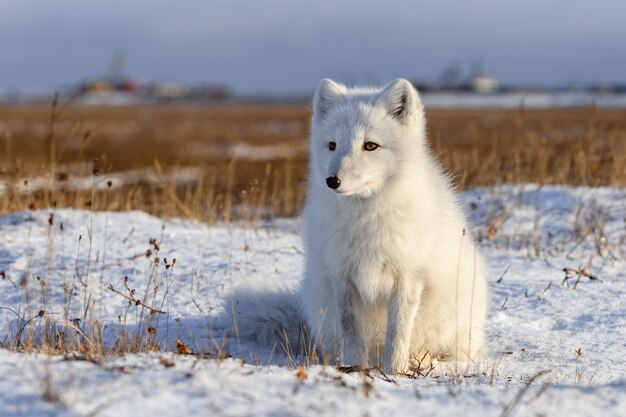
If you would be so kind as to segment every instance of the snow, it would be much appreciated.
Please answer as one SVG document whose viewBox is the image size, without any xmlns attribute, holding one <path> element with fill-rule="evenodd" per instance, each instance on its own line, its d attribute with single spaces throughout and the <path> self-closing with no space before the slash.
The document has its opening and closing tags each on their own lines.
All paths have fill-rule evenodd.
<svg viewBox="0 0 626 417">
<path fill-rule="evenodd" d="M 438 92 L 428 91 L 419 93 L 425 105 L 429 108 L 515 108 L 523 104 L 528 108 L 548 108 L 561 107 L 566 108 L 596 106 L 602 108 L 626 108 L 626 94 L 619 92 L 599 92 L 570 90 L 572 91 L 516 91 L 487 94 L 471 92 Z M 141 94 L 122 92 L 95 93 L 84 93 L 72 100 L 77 104 L 92 106 L 124 106 L 155 103 L 155 99 Z M 50 94 L 35 90 L 18 93 L 0 90 L 0 103 L 17 103 L 50 102 Z M 283 97 L 287 103 L 292 99 L 298 101 L 300 97 Z M 244 103 L 250 99 L 254 102 L 254 97 L 239 97 Z M 290 128 L 286 126 L 279 126 L 280 131 Z M 267 128 L 273 129 L 274 125 Z"/>
<path fill-rule="evenodd" d="M 23 177 L 15 180 L 0 180 L 0 196 L 10 189 L 21 194 L 31 194 L 49 189 L 53 183 L 59 189 L 74 190 L 96 190 L 115 189 L 130 185 L 141 184 L 148 186 L 156 186 L 166 184 L 176 184 L 181 186 L 199 181 L 205 175 L 205 171 L 199 168 L 189 167 L 171 169 L 168 173 L 159 172 L 151 168 L 137 169 L 111 173 L 101 176 L 78 174 L 73 173 L 63 180 L 56 179 L 52 181 L 50 174 L 38 176 Z M 70 171 L 75 167 L 67 165 Z"/>
<path fill-rule="evenodd" d="M 217 144 L 209 145 L 198 143 L 191 144 L 187 152 L 191 155 L 200 155 L 216 159 L 221 158 L 229 158 L 238 160 L 261 161 L 272 161 L 278 159 L 288 159 L 304 155 L 309 146 L 306 142 L 294 143 L 284 143 L 265 145 L 257 145 L 239 142 L 232 144 Z"/>
<path fill-rule="evenodd" d="M 524 394 L 517 409 L 513 404 L 520 391 L 518 384 L 508 387 L 473 384 L 452 385 L 424 379 L 411 380 L 398 378 L 392 383 L 356 374 L 343 374 L 332 368 L 315 367 L 307 371 L 307 379 L 299 380 L 293 370 L 272 366 L 253 366 L 230 360 L 222 362 L 198 360 L 188 357 L 177 357 L 173 367 L 164 367 L 157 357 L 144 355 L 110 359 L 105 365 L 13 353 L 1 353 L 0 367 L 11 372 L 0 381 L 0 402 L 9 416 L 52 415 L 64 416 L 97 414 L 102 416 L 223 415 L 273 415 L 286 416 L 309 415 L 410 415 L 431 416 L 444 415 L 483 416 L 500 415 L 507 405 L 518 415 L 594 415 L 593 410 L 602 410 L 602 416 L 622 416 L 626 407 L 625 382 L 588 386 L 564 385 L 533 385 Z M 47 380 L 52 384 L 51 401 L 41 401 Z"/>
<path fill-rule="evenodd" d="M 438 363 L 430 376 L 387 378 L 379 373 L 343 373 L 333 367 L 317 365 L 298 372 L 282 354 L 227 335 L 223 325 L 226 297 L 234 287 L 263 284 L 270 288 L 297 286 L 302 270 L 301 219 L 277 219 L 270 221 L 207 225 L 181 220 L 162 220 L 140 212 L 113 213 L 66 210 L 18 212 L 0 218 L 0 313 L 0 343 L 9 344 L 21 326 L 16 314 L 29 319 L 36 333 L 41 331 L 43 319 L 37 316 L 42 308 L 49 319 L 63 321 L 64 298 L 63 283 L 78 286 L 70 310 L 70 318 L 83 317 L 84 301 L 95 300 L 94 313 L 105 325 L 105 338 L 110 345 L 120 330 L 119 316 L 125 316 L 127 327 L 133 332 L 140 321 L 141 307 L 129 306 L 127 300 L 107 287 L 124 293 L 124 276 L 143 302 L 167 312 L 151 322 L 156 328 L 160 344 L 174 351 L 177 338 L 188 344 L 195 355 L 179 355 L 165 352 L 112 355 L 93 361 L 78 354 L 65 356 L 15 352 L 0 348 L 0 415 L 89 415 L 108 416 L 147 415 L 405 415 L 409 414 L 482 416 L 499 415 L 626 415 L 626 189 L 543 186 L 529 184 L 473 189 L 462 196 L 488 264 L 491 297 L 487 333 L 488 353 L 482 361 L 473 365 Z M 228 353 L 231 358 L 218 358 L 218 353 Z M 571 277 L 563 283 L 568 267 Z M 155 269 L 154 256 L 161 258 Z M 38 276 L 46 282 L 42 289 Z"/>
<path fill-rule="evenodd" d="M 539 91 L 535 92 L 513 92 L 489 94 L 445 92 L 426 92 L 421 94 L 422 99 L 427 108 L 516 108 L 522 105 L 527 108 L 563 108 L 596 106 L 602 108 L 621 108 L 626 107 L 626 94 L 600 93 L 580 91 L 545 92 Z"/>
</svg>

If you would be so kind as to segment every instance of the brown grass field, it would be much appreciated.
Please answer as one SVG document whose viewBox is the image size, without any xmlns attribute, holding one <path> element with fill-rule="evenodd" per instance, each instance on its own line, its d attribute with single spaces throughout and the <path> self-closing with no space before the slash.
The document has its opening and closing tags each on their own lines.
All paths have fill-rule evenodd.
<svg viewBox="0 0 626 417">
<path fill-rule="evenodd" d="M 159 216 L 181 216 L 203 221 L 212 221 L 296 214 L 303 204 L 307 161 L 307 143 L 310 109 L 304 106 L 259 106 L 253 105 L 209 106 L 157 105 L 122 107 L 90 107 L 54 103 L 50 105 L 0 106 L 0 214 L 18 210 L 55 206 L 107 210 L 140 209 Z M 531 182 L 543 184 L 606 185 L 626 185 L 626 109 L 580 108 L 543 110 L 515 109 L 427 110 L 429 142 L 436 156 L 453 175 L 459 189 L 510 182 Z"/>
</svg>

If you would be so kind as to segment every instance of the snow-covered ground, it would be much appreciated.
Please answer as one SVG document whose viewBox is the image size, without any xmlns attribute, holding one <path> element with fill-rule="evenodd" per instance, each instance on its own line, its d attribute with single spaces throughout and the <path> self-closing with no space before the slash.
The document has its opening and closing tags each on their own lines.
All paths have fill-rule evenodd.
<svg viewBox="0 0 626 417">
<path fill-rule="evenodd" d="M 516 108 L 522 105 L 527 108 L 563 108 L 596 106 L 602 108 L 621 108 L 626 107 L 626 94 L 609 94 L 569 91 L 562 92 L 513 92 L 489 94 L 471 93 L 437 92 L 428 92 L 421 94 L 423 101 L 427 108 Z"/>
<path fill-rule="evenodd" d="M 271 351 L 244 340 L 229 338 L 224 328 L 225 300 L 232 288 L 262 283 L 270 288 L 296 288 L 302 271 L 301 219 L 279 219 L 252 224 L 245 222 L 210 226 L 179 220 L 162 220 L 140 212 L 109 213 L 69 210 L 22 212 L 0 217 L 0 343 L 8 347 L 21 340 L 40 340 L 46 323 L 64 323 L 66 308 L 75 327 L 90 332 L 86 323 L 101 323 L 105 343 L 111 347 L 122 329 L 155 336 L 153 341 L 170 351 L 189 349 L 195 355 L 156 352 L 92 358 L 79 354 L 60 356 L 16 352 L 0 348 L 0 416 L 63 415 L 138 416 L 185 415 L 461 415 L 465 416 L 530 415 L 626 415 L 626 189 L 511 186 L 466 191 L 463 199 L 488 262 L 491 297 L 487 333 L 488 353 L 482 362 L 468 366 L 440 362 L 429 376 L 387 378 L 382 374 L 343 373 L 334 368 L 318 365 L 298 370 L 277 350 Z M 150 314 L 143 304 L 167 314 Z M 143 303 L 129 306 L 128 296 Z"/>
</svg>

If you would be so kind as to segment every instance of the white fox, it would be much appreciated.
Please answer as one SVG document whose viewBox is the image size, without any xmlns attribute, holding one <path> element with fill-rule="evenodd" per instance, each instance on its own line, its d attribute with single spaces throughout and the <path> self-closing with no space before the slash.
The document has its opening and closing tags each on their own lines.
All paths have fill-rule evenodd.
<svg viewBox="0 0 626 417">
<path fill-rule="evenodd" d="M 310 142 L 310 160 L 308 198 L 304 212 L 306 257 L 305 270 L 298 306 L 263 308 L 261 299 L 249 292 L 238 309 L 238 325 L 244 335 L 270 342 L 271 336 L 296 338 L 298 311 L 304 320 L 318 350 L 326 356 L 338 351 L 345 365 L 380 366 L 390 373 L 402 373 L 425 358 L 446 358 L 463 361 L 473 360 L 481 352 L 487 299 L 484 263 L 468 230 L 464 216 L 449 180 L 431 155 L 426 140 L 424 111 L 417 92 L 407 80 L 397 80 L 383 90 L 347 88 L 330 80 L 322 80 L 315 93 Z M 262 329 L 273 320 L 280 322 L 279 330 Z"/>
</svg>

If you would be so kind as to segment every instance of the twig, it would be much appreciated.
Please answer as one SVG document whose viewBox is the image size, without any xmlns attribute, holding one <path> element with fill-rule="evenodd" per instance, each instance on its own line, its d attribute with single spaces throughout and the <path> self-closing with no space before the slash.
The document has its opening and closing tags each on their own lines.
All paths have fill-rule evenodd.
<svg viewBox="0 0 626 417">
<path fill-rule="evenodd" d="M 597 281 L 604 282 L 596 276 L 592 275 L 587 267 L 577 269 L 575 268 L 566 268 L 561 269 L 566 274 L 562 282 L 562 285 L 568 285 L 568 279 L 576 278 L 573 288 L 575 290 L 582 277 L 586 277 L 593 281 Z"/>
<path fill-rule="evenodd" d="M 196 301 L 192 295 L 191 299 L 193 303 L 200 312 L 202 313 L 204 312 L 197 302 Z"/>
<path fill-rule="evenodd" d="M 511 265 L 510 263 L 509 263 L 498 279 L 497 281 L 496 279 L 496 283 L 501 283 L 505 275 L 508 271 Z"/>
<path fill-rule="evenodd" d="M 550 370 L 544 370 L 539 372 L 533 376 L 528 380 L 523 388 L 519 391 L 515 397 L 512 402 L 505 406 L 499 417 L 506 417 L 511 416 L 516 408 L 520 403 L 522 399 L 527 392 L 530 388 L 533 382 L 539 378 L 551 372 Z M 542 388 L 543 392 L 547 388 Z"/>
<path fill-rule="evenodd" d="M 138 306 L 140 305 L 155 313 L 162 314 L 169 314 L 165 311 L 163 311 L 142 303 L 141 300 L 135 299 L 115 289 L 112 285 L 110 283 L 108 289 L 117 294 L 132 302 L 136 305 Z"/>
</svg>

